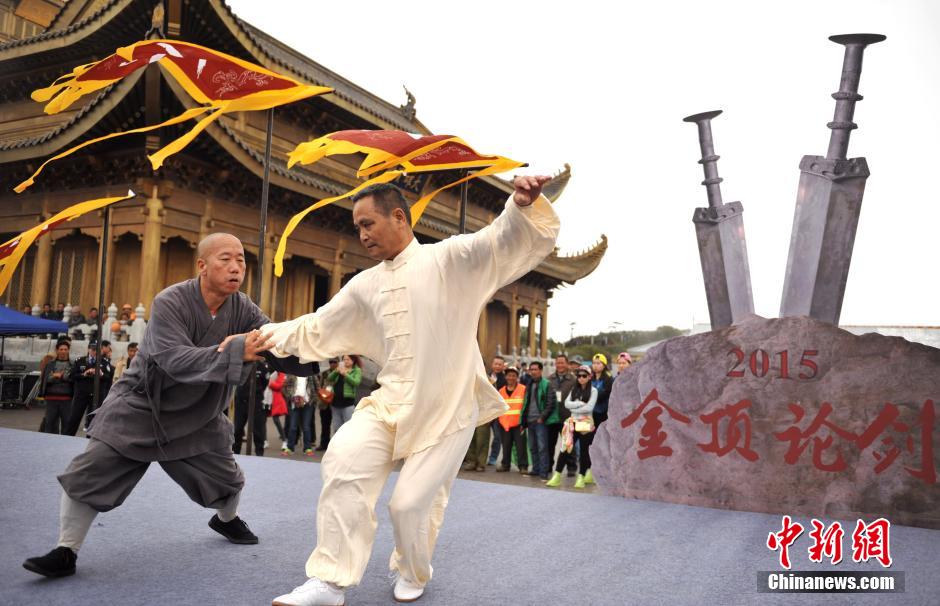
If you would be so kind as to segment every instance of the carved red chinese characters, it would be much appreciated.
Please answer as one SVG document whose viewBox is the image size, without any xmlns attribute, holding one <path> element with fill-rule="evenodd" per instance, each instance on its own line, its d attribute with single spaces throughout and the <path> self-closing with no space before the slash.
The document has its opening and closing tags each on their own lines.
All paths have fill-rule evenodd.
<svg viewBox="0 0 940 606">
<path fill-rule="evenodd" d="M 758 454 L 750 448 L 751 438 L 751 423 L 750 418 L 744 410 L 751 406 L 751 401 L 746 399 L 739 402 L 699 416 L 702 421 L 711 425 L 711 443 L 698 445 L 703 451 L 715 453 L 718 457 L 722 457 L 734 450 L 748 461 L 753 462 L 759 458 Z M 724 436 L 725 442 L 723 446 L 719 444 L 719 424 L 724 417 L 728 418 Z"/>
<path fill-rule="evenodd" d="M 782 432 L 773 434 L 777 439 L 783 441 L 790 441 L 790 446 L 784 458 L 788 464 L 795 464 L 804 450 L 812 442 L 813 446 L 812 451 L 813 463 L 816 468 L 823 471 L 842 471 L 847 467 L 838 446 L 834 449 L 835 456 L 831 463 L 823 463 L 823 453 L 831 447 L 834 441 L 833 434 L 838 436 L 847 441 L 854 441 L 857 436 L 853 433 L 845 430 L 828 421 L 828 417 L 832 411 L 832 405 L 828 402 L 823 402 L 816 416 L 806 429 L 801 431 L 797 425 L 803 419 L 805 412 L 802 406 L 792 403 L 788 405 L 795 418 L 794 425 Z M 821 438 L 817 435 L 824 426 L 829 430 Z"/>
<path fill-rule="evenodd" d="M 667 434 L 661 430 L 664 424 L 658 419 L 664 410 L 676 421 L 689 425 L 692 421 L 686 416 L 674 410 L 659 399 L 658 391 L 654 388 L 640 405 L 629 415 L 621 420 L 621 427 L 626 428 L 633 424 L 643 414 L 644 422 L 641 429 L 641 437 L 639 443 L 642 448 L 636 453 L 641 460 L 655 456 L 672 456 L 673 450 L 669 447 L 664 445 Z M 644 409 L 651 404 L 655 404 L 649 410 L 643 413 Z"/>
</svg>

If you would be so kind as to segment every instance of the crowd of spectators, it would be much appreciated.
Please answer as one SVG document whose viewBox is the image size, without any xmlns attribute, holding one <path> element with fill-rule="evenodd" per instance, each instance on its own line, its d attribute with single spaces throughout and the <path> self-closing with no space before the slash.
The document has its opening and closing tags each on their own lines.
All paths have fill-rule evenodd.
<svg viewBox="0 0 940 606">
<path fill-rule="evenodd" d="M 574 479 L 574 489 L 593 484 L 590 450 L 597 428 L 606 421 L 613 378 L 606 355 L 599 353 L 587 364 L 572 363 L 565 354 L 555 357 L 554 371 L 547 375 L 543 364 L 536 360 L 520 367 L 508 366 L 502 355 L 493 358 L 489 380 L 509 405 L 509 411 L 491 423 L 483 424 L 476 429 L 464 461 L 463 470 L 483 472 L 490 466 L 500 473 L 515 469 L 523 475 L 540 479 L 549 487 L 560 487 L 564 471 Z M 329 367 L 308 378 L 267 371 L 261 364 L 256 379 L 255 453 L 264 453 L 266 416 L 272 417 L 281 443 L 281 456 L 288 457 L 298 452 L 309 458 L 327 448 L 331 437 L 350 418 L 363 392 L 360 388 L 363 381 L 362 359 L 354 354 L 329 361 Z M 248 381 L 235 392 L 235 453 L 240 452 L 247 412 Z M 617 372 L 623 372 L 633 363 L 630 355 L 624 351 L 616 359 Z"/>
<path fill-rule="evenodd" d="M 93 420 L 94 412 L 106 398 L 114 380 L 118 378 L 132 362 L 137 351 L 137 343 L 128 343 L 127 357 L 113 363 L 111 342 L 103 340 L 100 345 L 92 340 L 83 354 L 72 359 L 71 339 L 66 336 L 58 339 L 54 354 L 47 355 L 40 362 L 39 396 L 45 401 L 45 412 L 39 431 L 75 436 L 81 426 L 87 432 Z M 98 377 L 97 386 L 97 399 L 95 393 L 96 373 Z"/>
<path fill-rule="evenodd" d="M 590 448 L 597 428 L 607 420 L 608 404 L 613 384 L 613 378 L 605 354 L 597 353 L 589 364 L 573 364 L 563 353 L 555 358 L 554 372 L 546 376 L 541 361 L 532 361 L 528 365 L 508 366 L 502 355 L 493 358 L 489 380 L 507 403 L 509 410 L 492 423 L 477 427 L 462 468 L 466 471 L 484 472 L 488 466 L 494 466 L 497 472 L 509 472 L 513 465 L 523 475 L 541 479 L 549 487 L 561 486 L 563 472 L 567 470 L 567 477 L 575 477 L 574 488 L 581 488 L 594 483 L 591 467 Z M 617 358 L 618 372 L 622 372 L 632 364 L 632 357 L 624 351 Z"/>
<path fill-rule="evenodd" d="M 271 416 L 281 444 L 281 456 L 288 457 L 299 451 L 306 457 L 314 457 L 316 452 L 326 451 L 331 436 L 344 424 L 349 421 L 362 395 L 375 386 L 364 384 L 363 359 L 356 355 L 346 355 L 341 358 L 329 360 L 327 369 L 310 377 L 300 377 L 280 372 L 271 372 L 262 362 L 257 365 L 255 387 L 254 450 L 255 454 L 262 455 L 268 443 L 266 439 L 266 417 Z M 247 381 L 236 389 L 234 417 L 234 452 L 240 454 L 249 408 L 250 381 Z"/>
<path fill-rule="evenodd" d="M 565 470 L 577 489 L 593 483 L 590 450 L 597 428 L 606 421 L 613 378 L 606 356 L 599 352 L 587 363 L 573 362 L 564 354 L 555 357 L 553 371 L 547 375 L 540 360 L 509 367 L 502 355 L 493 358 L 489 380 L 509 406 L 509 411 L 492 422 L 477 427 L 462 467 L 466 471 L 485 472 L 488 466 L 505 473 L 514 467 L 523 475 L 541 479 L 548 487 L 560 487 Z M 262 455 L 266 446 L 267 417 L 272 417 L 282 456 L 288 457 L 299 450 L 307 458 L 326 450 L 331 436 L 350 419 L 362 394 L 363 364 L 360 357 L 352 354 L 328 361 L 329 367 L 308 378 L 270 371 L 262 362 L 257 365 L 255 379 L 254 453 Z M 94 378 L 98 346 L 93 340 L 82 355 L 72 359 L 71 338 L 63 336 L 57 341 L 55 355 L 48 355 L 41 363 L 40 393 L 47 407 L 40 431 L 76 435 L 80 426 L 87 429 L 111 385 L 128 368 L 137 352 L 137 343 L 129 343 L 127 357 L 112 363 L 110 342 L 101 342 L 98 399 L 94 399 Z M 234 400 L 234 452 L 241 452 L 249 410 L 250 380 L 236 389 Z M 69 327 L 97 322 L 98 309 L 91 307 L 86 318 L 79 306 L 72 306 Z M 49 303 L 43 305 L 40 318 L 63 320 L 65 306 L 59 303 L 54 310 Z M 631 355 L 623 351 L 615 361 L 618 373 L 632 365 Z M 134 313 L 129 304 L 122 307 L 121 320 L 132 321 Z M 30 306 L 24 306 L 23 313 L 31 313 Z"/>
<path fill-rule="evenodd" d="M 66 305 L 62 303 L 57 303 L 54 309 L 50 303 L 44 303 L 39 310 L 39 318 L 49 320 L 67 322 L 68 334 L 79 341 L 86 337 L 86 333 L 94 336 L 99 318 L 99 310 L 95 307 L 91 307 L 86 317 L 80 305 L 74 305 L 69 308 L 70 313 L 66 314 Z M 109 326 L 114 339 L 122 341 L 129 340 L 129 328 L 137 316 L 136 312 L 128 302 L 121 306 L 114 322 Z M 24 304 L 20 311 L 26 315 L 32 315 L 33 311 L 32 306 Z M 102 317 L 101 321 L 107 321 L 108 317 Z M 88 327 L 85 331 L 80 330 L 83 326 Z"/>
</svg>

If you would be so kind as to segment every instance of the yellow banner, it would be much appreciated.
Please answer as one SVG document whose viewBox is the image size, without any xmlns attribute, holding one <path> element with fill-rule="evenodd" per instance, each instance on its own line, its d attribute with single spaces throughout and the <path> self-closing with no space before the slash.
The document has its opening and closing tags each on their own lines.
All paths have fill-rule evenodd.
<svg viewBox="0 0 940 606">
<path fill-rule="evenodd" d="M 61 211 L 42 223 L 20 234 L 14 238 L 0 245 L 0 296 L 5 291 L 19 263 L 25 255 L 30 245 L 38 238 L 46 234 L 58 224 L 72 220 L 89 212 L 132 198 L 137 195 L 129 189 L 127 195 L 121 196 L 96 199 L 82 202 L 69 207 Z"/>
</svg>

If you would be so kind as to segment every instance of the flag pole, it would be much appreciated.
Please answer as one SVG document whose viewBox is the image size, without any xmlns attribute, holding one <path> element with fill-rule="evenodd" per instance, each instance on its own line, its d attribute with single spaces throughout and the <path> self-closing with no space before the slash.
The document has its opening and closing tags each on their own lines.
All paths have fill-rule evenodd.
<svg viewBox="0 0 940 606">
<path fill-rule="evenodd" d="M 267 122 L 263 168 L 263 177 L 261 197 L 261 214 L 256 273 L 256 277 L 253 287 L 252 299 L 260 306 L 261 296 L 261 283 L 263 279 L 265 257 L 264 253 L 266 240 L 271 155 L 273 128 L 274 108 L 269 108 L 267 115 Z M 246 455 L 252 455 L 254 429 L 254 417 L 256 404 L 255 397 L 257 385 L 256 368 L 256 363 L 253 362 L 249 380 L 248 411 L 246 438 Z"/>
<path fill-rule="evenodd" d="M 107 256 L 109 236 L 110 216 L 110 206 L 106 206 L 103 210 L 103 228 L 100 248 L 98 312 L 96 333 L 97 345 L 95 361 L 95 370 L 93 382 L 93 396 L 92 413 L 99 406 L 101 361 L 102 355 L 103 314 L 105 303 L 105 288 L 107 265 Z"/>
</svg>

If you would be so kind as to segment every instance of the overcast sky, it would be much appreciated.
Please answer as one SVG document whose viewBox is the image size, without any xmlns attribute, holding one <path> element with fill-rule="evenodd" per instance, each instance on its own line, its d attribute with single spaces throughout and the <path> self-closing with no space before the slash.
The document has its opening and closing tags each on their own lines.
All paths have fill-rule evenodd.
<svg viewBox="0 0 940 606">
<path fill-rule="evenodd" d="M 559 242 L 563 254 L 589 247 L 604 232 L 611 246 L 597 271 L 574 286 L 557 290 L 549 310 L 549 336 L 566 340 L 575 321 L 575 335 L 606 330 L 616 321 L 626 330 L 668 324 L 682 328 L 709 320 L 691 214 L 696 206 L 707 206 L 696 130 L 683 116 L 722 108 L 713 129 L 724 201 L 742 201 L 756 312 L 772 318 L 778 314 L 802 155 L 825 155 L 844 50 L 827 39 L 829 35 L 860 32 L 885 34 L 889 39 L 866 50 L 855 120 L 860 127 L 852 133 L 848 157 L 866 157 L 872 174 L 867 183 L 842 313 L 842 324 L 938 325 L 937 235 L 940 219 L 937 188 L 940 73 L 940 3 L 928 1 L 794 1 L 775 3 L 737 1 L 628 3 L 554 2 L 314 2 L 295 0 L 229 0 L 236 14 L 396 106 L 404 102 L 403 83 L 416 95 L 418 118 L 434 132 L 463 136 L 481 152 L 503 154 L 529 163 L 533 172 L 552 173 L 570 162 L 573 176 L 557 207 L 563 224 Z"/>
</svg>

